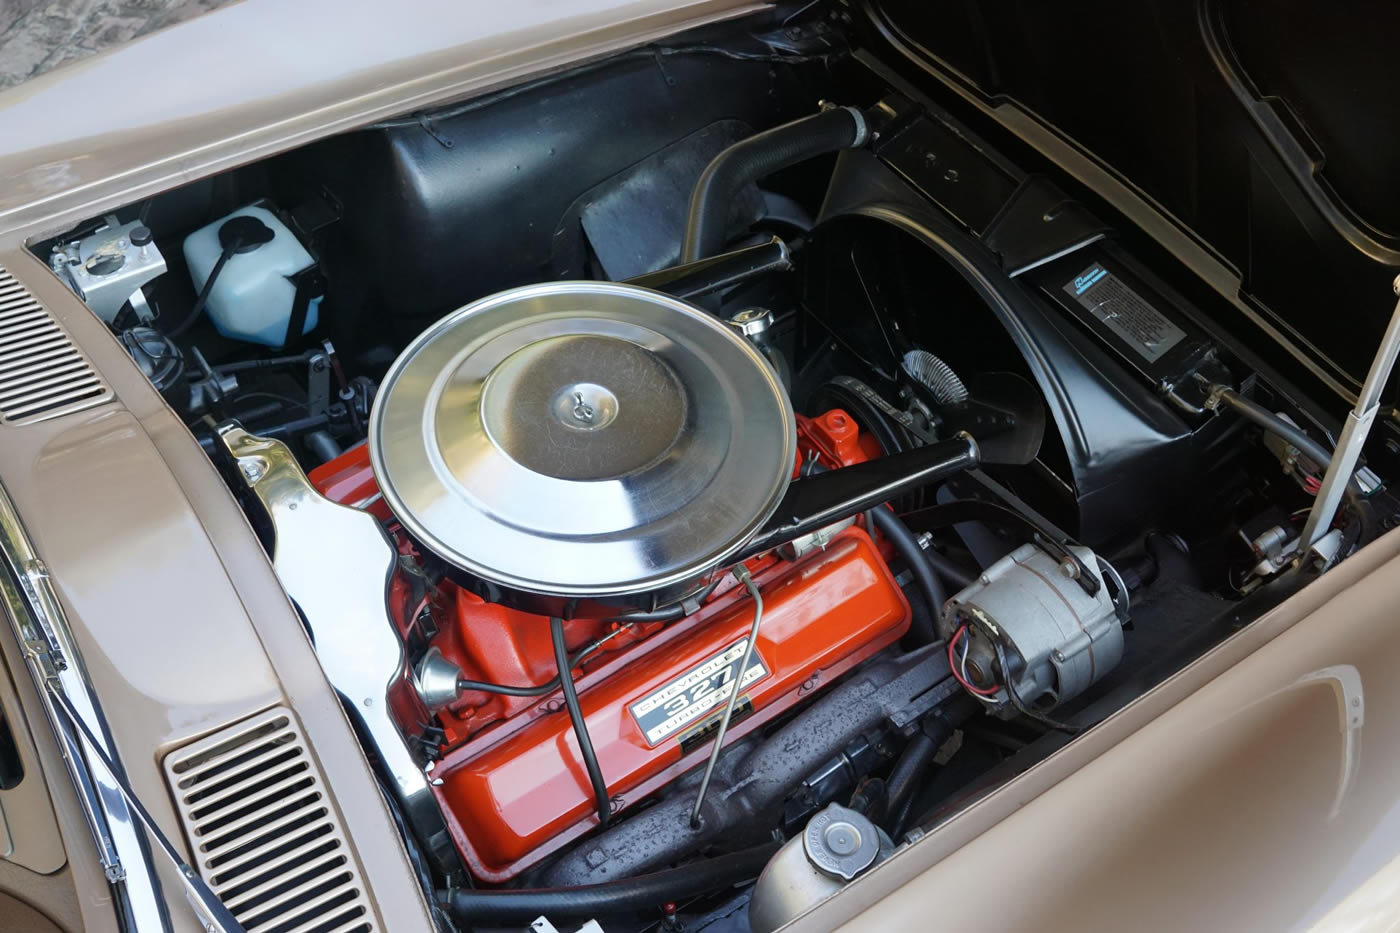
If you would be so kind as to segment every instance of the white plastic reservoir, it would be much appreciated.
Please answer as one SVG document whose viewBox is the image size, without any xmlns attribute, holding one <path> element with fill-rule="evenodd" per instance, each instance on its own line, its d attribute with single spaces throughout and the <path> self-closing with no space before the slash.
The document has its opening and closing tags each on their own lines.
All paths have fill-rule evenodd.
<svg viewBox="0 0 1400 933">
<path fill-rule="evenodd" d="M 232 217 L 253 216 L 273 231 L 273 239 L 248 252 L 233 253 L 221 270 L 206 301 L 204 311 L 221 334 L 231 338 L 274 347 L 284 345 L 297 289 L 292 277 L 314 265 L 314 259 L 292 232 L 270 210 L 254 205 L 236 211 L 192 233 L 184 240 L 183 249 L 196 293 L 200 292 L 222 253 L 218 229 Z M 317 325 L 320 296 L 308 304 L 303 335 Z"/>
</svg>

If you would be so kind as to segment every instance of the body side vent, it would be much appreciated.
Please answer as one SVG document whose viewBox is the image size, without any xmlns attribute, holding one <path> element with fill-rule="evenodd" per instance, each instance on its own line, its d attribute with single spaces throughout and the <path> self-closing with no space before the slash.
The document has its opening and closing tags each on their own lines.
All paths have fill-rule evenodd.
<svg viewBox="0 0 1400 933">
<path fill-rule="evenodd" d="M 93 407 L 112 399 L 112 392 L 56 319 L 32 294 L 5 269 L 0 268 L 0 424 L 34 422 Z"/>
<path fill-rule="evenodd" d="M 290 711 L 279 707 L 261 713 L 169 754 L 163 761 L 166 776 L 190 841 L 195 868 L 249 933 L 371 933 L 377 928 L 361 875 L 328 797 L 322 776 Z"/>
</svg>

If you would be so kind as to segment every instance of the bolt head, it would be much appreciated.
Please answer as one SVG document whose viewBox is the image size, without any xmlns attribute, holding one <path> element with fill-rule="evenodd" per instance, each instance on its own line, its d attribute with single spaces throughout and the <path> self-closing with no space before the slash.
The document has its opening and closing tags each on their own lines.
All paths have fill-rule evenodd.
<svg viewBox="0 0 1400 933">
<path fill-rule="evenodd" d="M 775 321 L 773 313 L 767 309 L 759 308 L 749 308 L 739 312 L 730 318 L 730 324 L 741 334 L 746 337 L 756 337 L 770 329 Z"/>
</svg>

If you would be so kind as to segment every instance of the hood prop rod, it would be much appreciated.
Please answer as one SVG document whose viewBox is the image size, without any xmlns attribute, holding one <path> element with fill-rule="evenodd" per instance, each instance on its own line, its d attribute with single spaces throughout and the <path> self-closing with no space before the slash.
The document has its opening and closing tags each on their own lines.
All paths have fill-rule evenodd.
<svg viewBox="0 0 1400 933">
<path fill-rule="evenodd" d="M 1328 534 L 1349 481 L 1355 471 L 1366 440 L 1380 407 L 1380 398 L 1400 353 L 1400 302 L 1398 300 L 1353 410 L 1349 413 L 1300 538 L 1300 553 L 1306 554 Z M 1393 281 L 1393 291 L 1400 298 L 1400 275 Z"/>
<path fill-rule="evenodd" d="M 739 551 L 734 559 L 743 561 L 806 534 L 883 504 L 912 489 L 944 480 L 956 474 L 975 469 L 981 461 L 980 450 L 975 440 L 965 432 L 953 437 L 916 448 L 814 475 L 792 482 L 770 519 Z"/>
</svg>

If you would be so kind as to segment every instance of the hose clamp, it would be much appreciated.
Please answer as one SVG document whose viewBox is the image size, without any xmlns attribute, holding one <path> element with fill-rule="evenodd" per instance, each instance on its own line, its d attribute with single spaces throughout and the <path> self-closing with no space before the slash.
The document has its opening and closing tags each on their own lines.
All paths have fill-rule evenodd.
<svg viewBox="0 0 1400 933">
<path fill-rule="evenodd" d="M 870 140 L 870 131 L 868 122 L 864 114 L 860 109 L 853 106 L 846 106 L 842 108 L 852 115 L 856 125 L 856 134 L 849 148 L 861 148 Z"/>
</svg>

